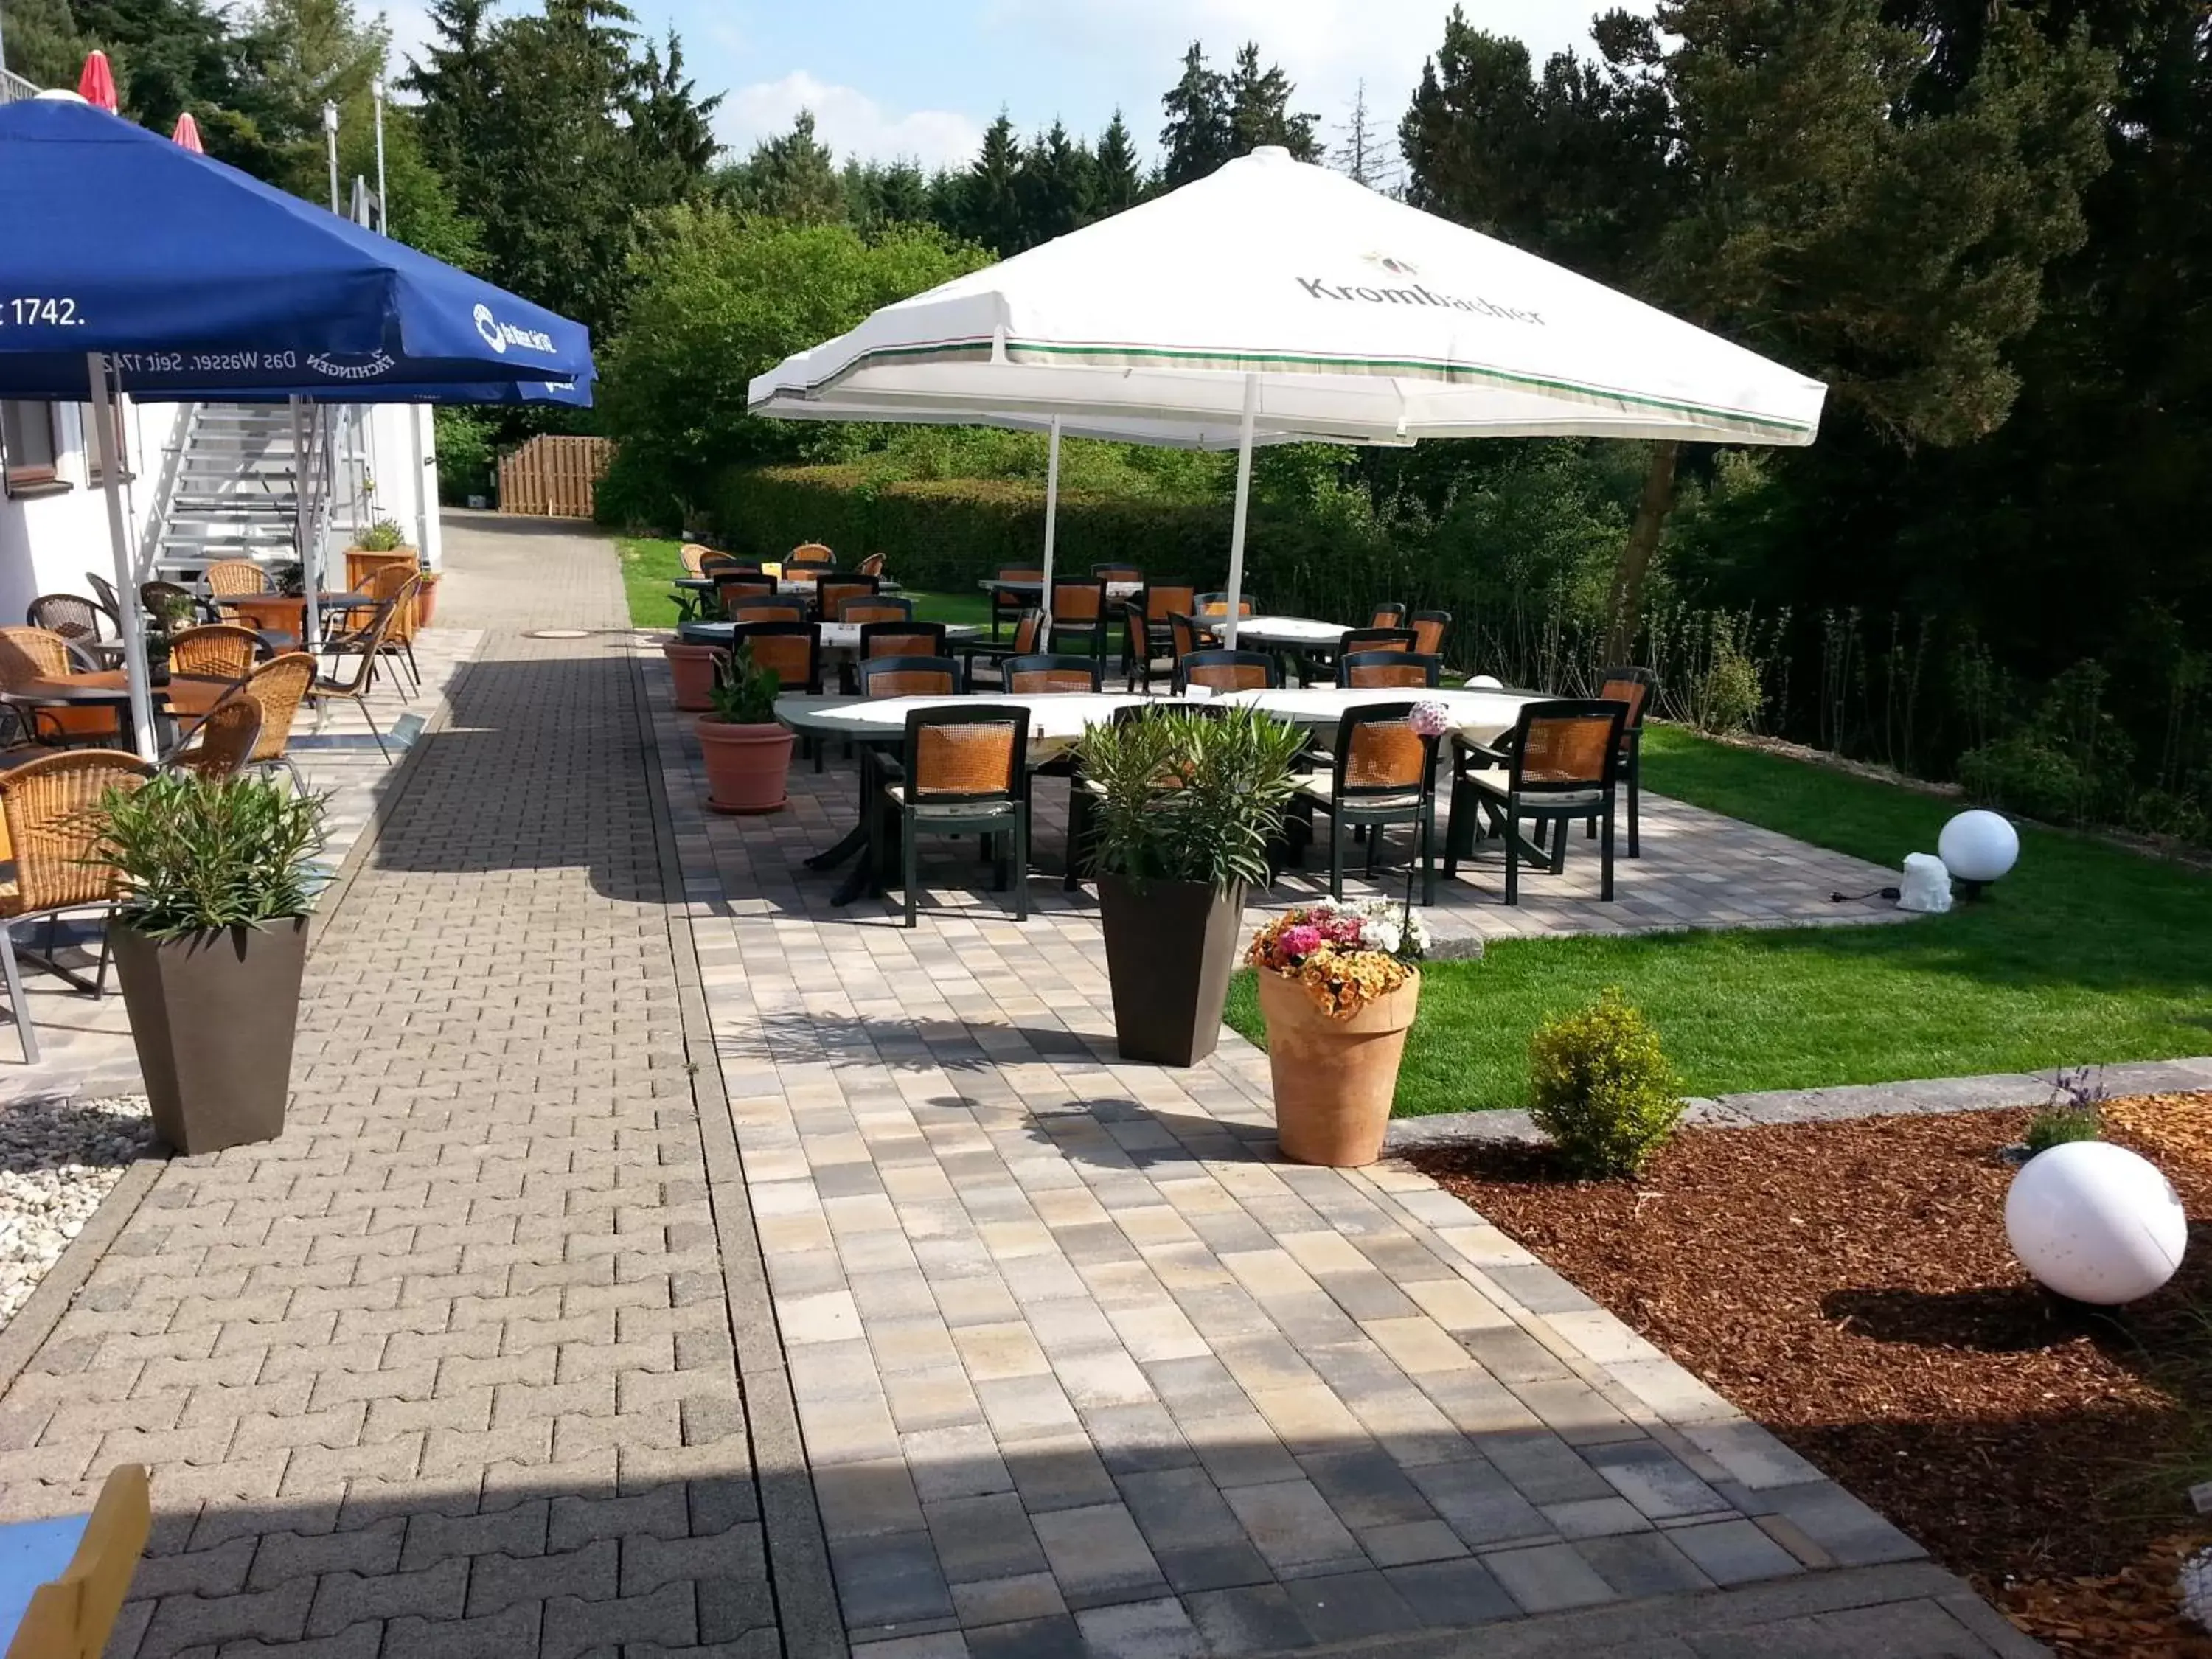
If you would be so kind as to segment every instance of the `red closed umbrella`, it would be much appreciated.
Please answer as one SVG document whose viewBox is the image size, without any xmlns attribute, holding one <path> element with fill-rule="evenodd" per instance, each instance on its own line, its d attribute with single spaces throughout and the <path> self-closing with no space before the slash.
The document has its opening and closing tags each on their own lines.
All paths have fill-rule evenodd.
<svg viewBox="0 0 2212 1659">
<path fill-rule="evenodd" d="M 192 152 L 204 154 L 204 149 L 195 118 L 188 110 L 180 113 L 173 130 L 173 139 L 178 144 Z"/>
<path fill-rule="evenodd" d="M 89 103 L 112 113 L 118 113 L 118 100 L 112 71 L 104 52 L 94 50 L 88 55 L 81 74 L 77 89 L 80 96 Z"/>
</svg>

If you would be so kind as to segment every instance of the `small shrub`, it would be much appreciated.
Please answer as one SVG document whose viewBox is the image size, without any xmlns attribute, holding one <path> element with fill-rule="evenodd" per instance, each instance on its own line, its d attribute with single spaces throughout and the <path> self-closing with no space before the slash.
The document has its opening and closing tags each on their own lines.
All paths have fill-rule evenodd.
<svg viewBox="0 0 2212 1659">
<path fill-rule="evenodd" d="M 1964 753 L 1956 768 L 1966 797 L 1976 804 L 2011 811 L 2048 822 L 2071 823 L 2080 817 L 2083 803 L 2091 793 L 2089 781 L 2072 758 L 2034 733 L 2021 732 Z"/>
<path fill-rule="evenodd" d="M 2059 1145 L 2100 1139 L 2101 1132 L 2100 1109 L 2106 1096 L 2100 1070 L 2094 1078 L 2087 1070 L 2058 1073 L 2051 1099 L 2032 1119 L 2022 1138 L 2030 1157 Z"/>
<path fill-rule="evenodd" d="M 1752 731 L 1766 700 L 1757 665 L 1747 655 L 1731 647 L 1718 650 L 1707 672 L 1700 703 L 1700 726 L 1710 732 L 1727 735 Z"/>
<path fill-rule="evenodd" d="M 405 532 L 396 520 L 381 519 L 356 534 L 353 545 L 356 549 L 366 551 L 392 551 L 405 546 Z"/>
<path fill-rule="evenodd" d="M 1636 1175 L 1671 1133 L 1683 1110 L 1678 1080 L 1666 1060 L 1656 1032 L 1617 988 L 1610 988 L 1595 1002 L 1577 1012 L 1547 1021 L 1531 1038 L 1532 1118 L 1554 1143 L 1573 1173 L 1591 1180 Z"/>
</svg>

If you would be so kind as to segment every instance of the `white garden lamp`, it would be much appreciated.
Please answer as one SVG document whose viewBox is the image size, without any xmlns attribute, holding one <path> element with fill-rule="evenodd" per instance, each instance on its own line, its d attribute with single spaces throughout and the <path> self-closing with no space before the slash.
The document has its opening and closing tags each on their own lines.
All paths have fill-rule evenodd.
<svg viewBox="0 0 2212 1659">
<path fill-rule="evenodd" d="M 2186 1244 L 2187 1224 L 2182 1206 L 2171 1184 L 2154 1165 L 2125 1148 L 2094 1140 L 2061 1144 L 2033 1157 L 2014 1178 L 2007 1197 L 2004 1216 L 2008 1242 L 2023 1267 L 2044 1286 L 2071 1299 L 2101 1305 L 2116 1305 L 2140 1299 L 2162 1287 L 2179 1267 Z"/>
<path fill-rule="evenodd" d="M 1129 420 L 1190 434 L 1167 440 L 1212 447 L 1234 436 L 1239 456 L 1224 635 L 1234 644 L 1253 447 L 1287 438 L 1405 445 L 1425 437 L 1587 435 L 1790 445 L 1813 441 L 1826 390 L 1820 383 L 1587 279 L 1269 146 L 1176 191 L 873 313 L 849 333 L 799 355 L 752 382 L 748 405 L 754 414 L 1025 425 L 1097 431 Z"/>
<path fill-rule="evenodd" d="M 1954 879 L 1963 886 L 1966 897 L 1978 897 L 1984 888 L 2008 873 L 2017 860 L 2020 842 L 2014 827 L 1999 814 L 1982 808 L 1960 813 L 1948 821 L 1939 835 L 1938 855 Z"/>
</svg>

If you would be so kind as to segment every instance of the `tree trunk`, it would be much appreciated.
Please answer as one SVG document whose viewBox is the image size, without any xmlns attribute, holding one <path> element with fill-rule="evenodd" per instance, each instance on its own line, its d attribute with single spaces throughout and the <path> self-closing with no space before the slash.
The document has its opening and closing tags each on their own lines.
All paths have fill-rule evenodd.
<svg viewBox="0 0 2212 1659">
<path fill-rule="evenodd" d="M 1613 579 L 1609 596 L 1606 659 L 1608 665 L 1630 664 L 1641 623 L 1644 588 L 1674 501 L 1680 441 L 1669 440 L 1654 442 L 1637 514 Z"/>
</svg>

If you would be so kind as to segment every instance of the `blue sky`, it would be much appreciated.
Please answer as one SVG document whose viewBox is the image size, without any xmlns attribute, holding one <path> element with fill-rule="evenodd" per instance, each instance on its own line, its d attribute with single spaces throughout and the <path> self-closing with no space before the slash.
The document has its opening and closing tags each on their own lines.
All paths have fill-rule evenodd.
<svg viewBox="0 0 2212 1659">
<path fill-rule="evenodd" d="M 928 164 L 965 161 L 1002 104 L 1025 133 L 1063 118 L 1073 130 L 1095 135 L 1119 105 L 1146 154 L 1156 146 L 1161 93 L 1175 76 L 1184 45 L 1200 38 L 1218 64 L 1249 38 L 1299 82 L 1298 107 L 1321 114 L 1332 147 L 1361 79 L 1379 125 L 1394 129 L 1426 56 L 1441 39 L 1447 0 L 630 0 L 643 22 L 654 29 L 676 25 L 701 88 L 728 93 L 719 126 L 725 142 L 743 151 L 758 137 L 787 128 L 799 106 L 814 108 L 822 134 L 840 155 L 915 155 Z M 1477 25 L 1526 40 L 1539 54 L 1583 40 L 1599 0 L 1462 0 Z M 401 47 L 419 37 L 419 12 L 400 4 L 391 16 Z"/>
</svg>

